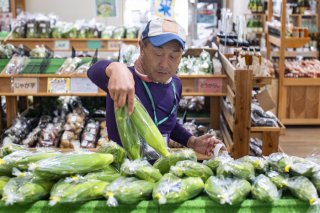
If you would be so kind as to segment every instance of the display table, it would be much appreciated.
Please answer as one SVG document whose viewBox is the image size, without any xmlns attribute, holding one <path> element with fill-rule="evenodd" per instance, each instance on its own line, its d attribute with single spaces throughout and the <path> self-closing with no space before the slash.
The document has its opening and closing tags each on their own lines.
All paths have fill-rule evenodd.
<svg viewBox="0 0 320 213">
<path fill-rule="evenodd" d="M 152 201 L 143 201 L 134 205 L 121 205 L 115 208 L 107 207 L 106 204 L 106 200 L 100 200 L 81 203 L 60 204 L 52 207 L 48 205 L 48 201 L 39 201 L 33 204 L 6 206 L 1 201 L 0 206 L 0 212 L 5 212 L 14 213 L 21 212 L 25 213 L 36 212 L 54 213 L 73 212 L 79 212 L 83 213 L 88 212 L 108 212 L 112 213 L 145 212 L 149 213 L 158 212 L 166 212 L 175 213 L 179 212 L 184 213 L 203 213 L 207 212 L 220 213 L 218 212 L 225 213 L 233 212 L 242 213 L 254 212 L 265 213 L 277 213 L 281 212 L 300 213 L 305 213 L 309 207 L 308 203 L 296 199 L 288 198 L 284 198 L 272 204 L 265 203 L 254 200 L 246 200 L 239 206 L 220 205 L 214 202 L 207 196 L 201 196 L 191 200 L 190 200 L 180 204 L 170 204 L 158 206 L 157 204 Z"/>
</svg>

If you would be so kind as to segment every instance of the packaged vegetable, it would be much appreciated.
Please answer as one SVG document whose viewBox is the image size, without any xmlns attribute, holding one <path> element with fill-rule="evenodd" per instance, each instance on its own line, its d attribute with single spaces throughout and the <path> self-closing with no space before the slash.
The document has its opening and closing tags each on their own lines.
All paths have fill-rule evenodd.
<svg viewBox="0 0 320 213">
<path fill-rule="evenodd" d="M 279 199 L 280 199 L 281 195 L 276 186 L 268 177 L 262 174 L 258 175 L 260 176 L 257 176 L 252 186 L 251 192 L 254 198 L 265 202 L 273 202 Z"/>
<path fill-rule="evenodd" d="M 164 156 L 168 156 L 169 154 L 167 147 L 163 139 L 162 135 L 157 127 L 146 110 L 143 106 L 141 102 L 136 98 L 134 102 L 134 110 L 130 117 L 130 119 L 135 127 L 136 127 L 139 134 L 149 146 L 150 146 L 157 152 L 161 155 Z"/>
<path fill-rule="evenodd" d="M 2 200 L 4 200 L 6 205 L 11 205 L 15 203 L 29 203 L 34 202 L 46 197 L 50 192 L 53 183 L 48 180 L 40 180 L 42 179 L 26 176 L 28 177 L 21 177 L 11 178 L 5 186 L 4 185 L 3 192 L 3 196 Z"/>
<path fill-rule="evenodd" d="M 265 159 L 261 157 L 251 156 L 247 155 L 247 156 L 242 157 L 238 159 L 239 161 L 243 162 L 247 162 L 251 164 L 253 165 L 251 166 L 253 166 L 255 170 L 260 171 L 265 171 L 267 168 L 267 163 Z"/>
<path fill-rule="evenodd" d="M 119 171 L 114 168 L 114 167 L 110 165 L 101 170 L 99 170 L 95 172 L 91 172 L 85 175 L 84 178 L 89 180 L 90 179 L 100 180 L 103 181 L 107 182 L 111 182 L 120 177 L 120 175 Z"/>
<path fill-rule="evenodd" d="M 140 157 L 140 141 L 138 133 L 136 127 L 133 123 L 129 118 L 129 116 L 127 106 L 123 106 L 125 107 L 117 108 L 115 111 L 115 116 L 118 130 L 121 141 L 124 148 L 127 152 L 129 158 L 133 160 L 135 159 L 139 159 Z"/>
<path fill-rule="evenodd" d="M 185 177 L 183 176 L 192 177 L 200 177 L 205 182 L 209 177 L 213 175 L 211 168 L 201 163 L 196 162 L 189 160 L 183 160 L 185 161 L 181 161 L 177 162 L 175 166 L 171 166 L 170 170 L 170 174 L 171 173 L 179 177 Z"/>
<path fill-rule="evenodd" d="M 223 205 L 224 204 L 234 205 L 240 203 L 245 200 L 251 189 L 251 186 L 249 182 L 243 179 L 233 178 L 220 178 L 213 176 L 212 176 L 206 181 L 205 186 L 205 191 L 211 199 Z"/>
<path fill-rule="evenodd" d="M 227 177 L 228 176 L 233 176 L 244 179 L 249 180 L 253 180 L 253 179 L 255 176 L 254 168 L 253 168 L 252 164 L 246 162 L 236 161 L 230 161 L 220 165 L 217 169 L 217 175 L 218 177 L 223 176 Z"/>
<path fill-rule="evenodd" d="M 122 165 L 121 166 L 120 171 L 122 175 L 129 176 L 134 176 L 142 180 L 144 180 L 152 182 L 156 182 L 160 180 L 162 176 L 159 170 L 153 167 L 152 166 L 147 160 L 139 159 L 138 159 L 131 161 L 127 159 L 126 159 Z"/>
<path fill-rule="evenodd" d="M 128 204 L 133 204 L 146 199 L 151 196 L 154 185 L 154 183 L 143 180 L 140 180 L 134 177 L 120 177 L 114 181 L 109 185 L 105 188 L 104 195 L 107 199 L 107 205 L 110 207 L 114 207 L 118 206 L 119 203 Z"/>
<path fill-rule="evenodd" d="M 54 205 L 58 203 L 74 202 L 78 202 L 91 200 L 98 199 L 103 197 L 103 192 L 106 187 L 109 183 L 104 181 L 92 179 L 83 181 L 76 183 L 65 183 L 65 180 L 61 179 L 59 182 L 54 185 L 51 191 L 49 205 L 53 206 Z"/>
<path fill-rule="evenodd" d="M 316 172 L 315 172 L 312 177 L 311 179 L 314 185 L 318 191 L 319 193 L 320 191 L 320 170 Z"/>
<path fill-rule="evenodd" d="M 34 172 L 37 175 L 41 177 L 46 177 L 56 179 L 54 178 L 61 177 L 76 174 L 87 173 L 105 168 L 107 166 L 112 163 L 114 157 L 110 154 L 106 154 L 96 153 L 86 152 L 88 153 L 72 153 L 60 155 L 41 160 L 33 164 L 29 164 L 29 170 Z"/>
<path fill-rule="evenodd" d="M 225 163 L 233 160 L 230 155 L 218 155 L 220 156 L 215 156 L 208 160 L 203 161 L 203 164 L 206 165 L 211 168 L 213 172 L 216 172 L 217 168 L 221 165 Z"/>
<path fill-rule="evenodd" d="M 319 197 L 318 196 L 317 190 L 310 180 L 308 178 L 301 176 L 299 177 L 293 177 L 289 179 L 288 186 L 289 189 L 294 196 L 304 201 L 308 201 L 310 205 L 311 205 L 318 201 Z"/>
<path fill-rule="evenodd" d="M 276 171 L 270 171 L 266 172 L 267 177 L 269 177 L 269 178 L 279 189 L 283 189 L 287 187 L 288 185 L 288 178 L 289 178 L 288 174 L 281 173 Z"/>
<path fill-rule="evenodd" d="M 3 193 L 3 189 L 4 187 L 10 179 L 9 177 L 4 176 L 0 176 L 0 199 L 2 197 Z"/>
<path fill-rule="evenodd" d="M 112 154 L 114 159 L 113 163 L 118 164 L 122 164 L 124 161 L 126 157 L 126 151 L 120 146 L 116 143 L 112 141 L 108 141 L 104 143 L 97 149 L 97 151 L 95 152 L 100 153 Z"/>
<path fill-rule="evenodd" d="M 153 166 L 161 172 L 161 174 L 165 174 L 165 173 L 169 172 L 171 166 L 176 164 L 179 161 L 187 160 L 196 161 L 197 159 L 195 152 L 191 149 L 182 149 L 180 150 L 172 151 L 169 156 L 163 156 L 158 159 L 154 164 Z"/>
<path fill-rule="evenodd" d="M 190 199 L 197 196 L 198 195 L 203 191 L 204 185 L 204 184 L 201 178 L 197 177 L 189 177 L 183 178 L 183 179 L 175 176 L 175 175 L 168 173 L 163 176 L 160 181 L 156 183 L 155 187 L 154 187 L 152 195 L 154 200 L 159 204 L 174 203 L 179 203 Z"/>
</svg>

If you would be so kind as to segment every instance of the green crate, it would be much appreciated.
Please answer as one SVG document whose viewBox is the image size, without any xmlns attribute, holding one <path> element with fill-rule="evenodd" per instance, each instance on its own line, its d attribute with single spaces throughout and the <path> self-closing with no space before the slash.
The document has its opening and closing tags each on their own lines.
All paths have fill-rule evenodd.
<svg viewBox="0 0 320 213">
<path fill-rule="evenodd" d="M 33 58 L 31 59 L 30 59 L 29 63 L 25 66 L 21 73 L 22 74 L 41 74 L 41 63 L 42 63 L 44 59 L 42 58 Z"/>
<path fill-rule="evenodd" d="M 0 59 L 0 74 L 2 72 L 10 60 L 11 59 Z"/>
<path fill-rule="evenodd" d="M 44 74 L 55 74 L 61 66 L 64 63 L 65 59 L 59 58 L 52 58 L 54 59 L 50 59 L 50 61 L 48 67 L 44 72 Z"/>
</svg>

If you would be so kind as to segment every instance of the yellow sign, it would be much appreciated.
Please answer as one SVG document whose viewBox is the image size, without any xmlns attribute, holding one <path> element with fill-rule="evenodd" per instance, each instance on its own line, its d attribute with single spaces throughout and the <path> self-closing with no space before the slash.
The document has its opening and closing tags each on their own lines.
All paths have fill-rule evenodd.
<svg viewBox="0 0 320 213">
<path fill-rule="evenodd" d="M 65 94 L 70 93 L 70 78 L 48 78 L 47 87 L 47 91 L 48 93 L 61 94 Z"/>
</svg>

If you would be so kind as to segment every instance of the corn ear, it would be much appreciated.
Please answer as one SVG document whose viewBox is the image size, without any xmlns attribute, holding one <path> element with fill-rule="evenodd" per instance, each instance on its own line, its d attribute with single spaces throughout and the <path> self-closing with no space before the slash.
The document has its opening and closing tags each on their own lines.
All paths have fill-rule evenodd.
<svg viewBox="0 0 320 213">
<path fill-rule="evenodd" d="M 126 158 L 126 151 L 120 146 L 116 143 L 112 141 L 110 141 L 105 143 L 100 147 L 98 148 L 96 152 L 99 153 L 112 154 L 114 158 L 114 159 L 113 163 L 117 164 L 121 164 L 123 163 L 125 158 Z"/>
<path fill-rule="evenodd" d="M 157 152 L 161 155 L 164 156 L 168 156 L 169 154 L 167 147 L 159 130 L 145 109 L 140 101 L 140 100 L 135 99 L 134 104 L 134 110 L 130 118 L 132 122 L 135 126 L 136 127 L 139 134 L 149 146 L 150 146 Z"/>
<path fill-rule="evenodd" d="M 0 159 L 0 176 L 8 176 L 8 177 L 12 176 L 12 168 L 7 166 L 6 164 L 5 166 L 3 159 Z"/>
<path fill-rule="evenodd" d="M 119 171 L 114 168 L 114 167 L 110 165 L 105 168 L 101 170 L 94 172 L 89 173 L 84 176 L 84 178 L 88 180 L 92 179 L 97 180 L 108 182 L 112 182 L 113 181 L 119 177 L 120 177 L 120 175 Z"/>
<path fill-rule="evenodd" d="M 317 190 L 310 180 L 308 178 L 301 176 L 299 177 L 293 177 L 289 179 L 289 182 L 288 187 L 292 194 L 299 199 L 303 200 L 304 201 L 308 201 L 310 205 L 311 205 L 317 201 L 318 201 L 319 197 L 318 196 Z"/>
<path fill-rule="evenodd" d="M 70 175 L 75 174 L 87 173 L 105 168 L 107 166 L 112 163 L 114 157 L 110 154 L 92 153 L 82 153 L 81 154 L 75 153 L 65 154 L 56 156 L 41 160 L 29 166 L 29 170 L 33 170 L 35 174 L 41 177 L 45 177 L 55 179 L 61 177 Z"/>
<path fill-rule="evenodd" d="M 311 179 L 314 185 L 318 191 L 319 193 L 320 191 L 320 170 L 316 172 L 315 172 L 312 177 Z"/>
<path fill-rule="evenodd" d="M 233 160 L 234 159 L 229 156 L 231 155 L 218 155 L 220 156 L 215 156 L 212 158 L 208 160 L 203 161 L 203 164 L 211 168 L 214 173 L 216 173 L 217 168 L 221 165 L 225 163 Z"/>
<path fill-rule="evenodd" d="M 67 183 L 63 180 L 58 182 L 53 188 L 50 195 L 50 200 L 49 205 L 53 206 L 54 205 L 58 203 L 75 202 L 85 201 L 102 198 L 103 196 L 103 192 L 105 188 L 109 183 L 104 181 L 96 180 L 90 179 L 92 180 L 87 180 L 83 182 L 75 183 Z"/>
<path fill-rule="evenodd" d="M 266 176 L 262 174 L 260 174 L 255 180 L 252 186 L 251 192 L 253 197 L 258 200 L 260 200 L 266 202 L 273 202 L 279 199 L 280 199 L 281 195 L 278 190 L 275 184 L 273 184 L 271 180 Z"/>
<path fill-rule="evenodd" d="M 131 121 L 128 114 L 127 106 L 123 106 L 125 107 L 117 108 L 115 111 L 116 125 L 117 123 L 118 132 L 123 146 L 127 152 L 130 159 L 139 159 L 140 157 L 140 141 L 138 133 L 136 128 Z"/>
</svg>

